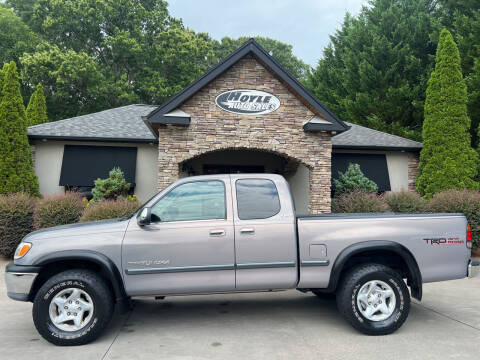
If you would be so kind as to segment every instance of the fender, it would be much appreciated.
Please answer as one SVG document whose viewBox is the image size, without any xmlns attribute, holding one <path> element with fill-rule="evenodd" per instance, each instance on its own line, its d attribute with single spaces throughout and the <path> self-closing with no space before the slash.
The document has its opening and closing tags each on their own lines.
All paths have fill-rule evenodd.
<svg viewBox="0 0 480 360">
<path fill-rule="evenodd" d="M 411 276 L 411 283 L 409 283 L 411 288 L 412 296 L 420 301 L 422 297 L 422 277 L 417 262 L 409 250 L 401 244 L 390 241 L 376 240 L 353 244 L 344 249 L 337 257 L 332 267 L 329 284 L 326 290 L 332 292 L 336 290 L 340 277 L 340 275 L 347 261 L 352 257 L 366 251 L 373 251 L 377 250 L 382 251 L 390 251 L 400 256 L 405 262 Z"/>
<path fill-rule="evenodd" d="M 117 267 L 113 262 L 113 261 L 103 254 L 95 251 L 87 250 L 66 250 L 62 251 L 54 252 L 43 256 L 37 259 L 33 265 L 38 266 L 42 266 L 59 261 L 72 260 L 85 260 L 93 262 L 100 266 L 107 274 L 114 290 L 115 300 L 117 303 L 124 302 L 128 297 L 126 293 L 121 275 Z"/>
</svg>

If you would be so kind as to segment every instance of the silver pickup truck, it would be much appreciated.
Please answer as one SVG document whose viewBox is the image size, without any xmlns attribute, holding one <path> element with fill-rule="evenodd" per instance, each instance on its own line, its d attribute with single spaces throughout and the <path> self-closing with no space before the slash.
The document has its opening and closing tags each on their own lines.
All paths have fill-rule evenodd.
<svg viewBox="0 0 480 360">
<path fill-rule="evenodd" d="M 26 236 L 18 247 L 14 261 L 5 268 L 8 294 L 12 299 L 33 302 L 33 320 L 38 331 L 47 340 L 58 345 L 77 345 L 89 342 L 98 337 L 111 319 L 115 304 L 119 310 L 129 309 L 131 296 L 170 296 L 184 294 L 226 293 L 294 289 L 322 296 L 335 294 L 340 313 L 358 330 L 369 335 L 389 334 L 399 328 L 407 318 L 410 306 L 410 295 L 419 300 L 422 296 L 422 283 L 463 278 L 472 275 L 477 268 L 470 259 L 471 238 L 466 219 L 462 214 L 423 214 L 415 215 L 373 214 L 316 215 L 296 216 L 292 198 L 287 181 L 279 175 L 257 174 L 188 177 L 175 182 L 150 200 L 134 214 L 121 219 L 69 225 L 34 232 Z"/>
</svg>

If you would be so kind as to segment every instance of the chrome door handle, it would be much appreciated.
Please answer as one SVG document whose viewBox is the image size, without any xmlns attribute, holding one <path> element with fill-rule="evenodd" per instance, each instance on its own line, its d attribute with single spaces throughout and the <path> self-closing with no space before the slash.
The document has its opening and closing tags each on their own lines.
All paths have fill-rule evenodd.
<svg viewBox="0 0 480 360">
<path fill-rule="evenodd" d="M 221 236 L 225 236 L 225 230 L 220 229 L 218 230 L 210 230 L 210 236 L 215 236 L 219 237 Z"/>
<path fill-rule="evenodd" d="M 256 231 L 252 228 L 242 228 L 244 229 L 240 229 L 240 233 L 243 234 L 254 234 L 255 232 Z"/>
</svg>

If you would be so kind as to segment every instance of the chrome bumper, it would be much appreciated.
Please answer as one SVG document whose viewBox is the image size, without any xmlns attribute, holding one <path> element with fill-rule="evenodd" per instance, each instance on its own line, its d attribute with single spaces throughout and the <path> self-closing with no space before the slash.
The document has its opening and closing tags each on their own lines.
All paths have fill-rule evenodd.
<svg viewBox="0 0 480 360">
<path fill-rule="evenodd" d="M 478 275 L 480 271 L 480 263 L 478 260 L 472 259 L 469 261 L 467 274 L 468 278 L 472 278 L 478 276 Z"/>
<path fill-rule="evenodd" d="M 14 268 L 18 269 L 19 267 L 12 264 L 12 265 L 9 264 L 6 269 L 5 280 L 6 280 L 7 294 L 11 299 L 22 301 L 28 301 L 31 288 L 35 279 L 39 274 L 35 272 L 29 272 L 15 271 Z M 9 266 L 12 270 L 14 271 L 9 271 Z"/>
</svg>

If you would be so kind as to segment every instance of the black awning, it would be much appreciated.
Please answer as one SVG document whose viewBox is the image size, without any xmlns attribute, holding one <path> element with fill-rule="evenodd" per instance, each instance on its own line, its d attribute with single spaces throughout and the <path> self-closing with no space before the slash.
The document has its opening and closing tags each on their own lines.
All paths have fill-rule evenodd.
<svg viewBox="0 0 480 360">
<path fill-rule="evenodd" d="M 347 170 L 349 164 L 354 163 L 359 164 L 361 169 L 365 176 L 376 183 L 379 191 L 391 191 L 389 175 L 386 158 L 386 155 L 382 154 L 368 154 L 346 153 L 332 153 L 332 164 L 331 168 L 332 172 L 332 179 L 338 179 L 338 173 L 339 171 L 343 173 Z"/>
<path fill-rule="evenodd" d="M 108 177 L 110 170 L 115 167 L 119 167 L 124 173 L 126 181 L 135 187 L 135 180 L 137 147 L 121 147 L 99 146 L 65 145 L 59 186 L 94 186 L 94 181 L 99 178 L 103 179 Z"/>
</svg>

